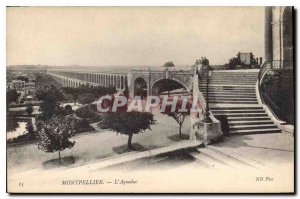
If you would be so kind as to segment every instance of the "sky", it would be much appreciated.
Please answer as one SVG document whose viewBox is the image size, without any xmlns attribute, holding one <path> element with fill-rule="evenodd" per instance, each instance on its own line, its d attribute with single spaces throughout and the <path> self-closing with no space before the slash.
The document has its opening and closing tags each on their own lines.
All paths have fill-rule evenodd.
<svg viewBox="0 0 300 199">
<path fill-rule="evenodd" d="M 192 65 L 196 59 L 205 56 L 210 60 L 210 64 L 223 64 L 239 52 L 253 52 L 256 57 L 264 57 L 264 7 L 259 7 L 7 7 L 7 65 L 30 64 L 52 65 L 61 66 L 71 65 L 94 66 L 161 66 L 167 61 L 173 61 L 175 65 L 181 66 Z"/>
</svg>

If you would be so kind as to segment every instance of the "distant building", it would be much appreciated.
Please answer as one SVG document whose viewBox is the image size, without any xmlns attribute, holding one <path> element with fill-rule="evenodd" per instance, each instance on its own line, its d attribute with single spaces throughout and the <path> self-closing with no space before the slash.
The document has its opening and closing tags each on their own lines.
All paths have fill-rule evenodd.
<svg viewBox="0 0 300 199">
<path fill-rule="evenodd" d="M 31 94 L 35 91 L 35 82 L 25 82 L 25 85 L 23 89 L 22 89 L 25 93 L 26 95 Z"/>
<path fill-rule="evenodd" d="M 12 80 L 12 81 L 7 83 L 7 88 L 10 89 L 16 89 L 18 91 L 22 90 L 25 86 L 25 81 L 19 80 Z"/>
<path fill-rule="evenodd" d="M 240 62 L 240 64 L 244 65 L 249 66 L 253 64 L 253 54 L 251 53 L 243 53 L 239 52 L 238 54 L 238 58 Z"/>
</svg>

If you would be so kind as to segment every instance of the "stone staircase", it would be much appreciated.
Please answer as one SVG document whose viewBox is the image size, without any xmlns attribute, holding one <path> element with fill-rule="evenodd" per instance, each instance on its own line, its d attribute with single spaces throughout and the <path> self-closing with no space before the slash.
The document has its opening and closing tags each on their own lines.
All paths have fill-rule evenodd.
<svg viewBox="0 0 300 199">
<path fill-rule="evenodd" d="M 255 90 L 256 82 L 257 82 L 258 70 L 234 70 L 236 71 L 228 70 L 214 71 L 210 79 L 208 93 L 209 91 L 209 103 L 210 109 L 214 116 L 219 116 L 221 115 L 227 119 L 229 127 L 229 134 L 238 135 L 268 133 L 280 133 L 281 131 L 273 122 L 263 108 L 258 102 Z M 203 77 L 199 83 L 199 88 L 206 99 L 206 81 Z"/>
</svg>

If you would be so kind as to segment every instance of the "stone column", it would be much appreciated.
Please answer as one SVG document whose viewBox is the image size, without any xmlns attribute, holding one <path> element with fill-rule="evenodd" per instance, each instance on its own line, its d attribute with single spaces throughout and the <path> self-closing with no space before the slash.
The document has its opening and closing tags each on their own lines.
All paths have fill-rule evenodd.
<svg viewBox="0 0 300 199">
<path fill-rule="evenodd" d="M 273 48 L 272 31 L 272 8 L 271 6 L 267 6 L 266 8 L 265 6 L 265 60 L 268 61 L 272 61 L 273 59 Z"/>
</svg>

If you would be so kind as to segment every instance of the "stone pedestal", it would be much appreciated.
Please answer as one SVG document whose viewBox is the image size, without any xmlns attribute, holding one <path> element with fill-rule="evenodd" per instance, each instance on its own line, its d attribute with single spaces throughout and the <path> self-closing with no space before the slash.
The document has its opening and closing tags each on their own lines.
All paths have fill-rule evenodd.
<svg viewBox="0 0 300 199">
<path fill-rule="evenodd" d="M 209 117 L 212 119 L 212 123 L 206 123 L 199 119 L 195 124 L 195 129 L 194 131 L 196 139 L 201 141 L 205 146 L 209 144 L 214 141 L 221 139 L 223 135 L 221 128 L 221 123 L 217 119 L 212 116 Z"/>
</svg>

